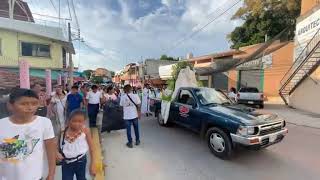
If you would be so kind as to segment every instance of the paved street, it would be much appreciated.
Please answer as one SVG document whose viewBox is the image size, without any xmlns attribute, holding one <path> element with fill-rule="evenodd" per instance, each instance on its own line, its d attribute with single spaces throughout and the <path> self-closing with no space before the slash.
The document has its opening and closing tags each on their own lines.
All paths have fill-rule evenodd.
<svg viewBox="0 0 320 180">
<path fill-rule="evenodd" d="M 204 141 L 201 141 L 198 135 L 179 127 L 175 127 L 165 128 L 158 125 L 155 119 L 144 119 L 140 121 L 142 136 L 142 145 L 133 149 L 126 148 L 125 144 L 126 140 L 125 131 L 112 132 L 109 134 L 103 134 L 104 139 L 103 143 L 105 150 L 106 162 L 107 166 L 106 171 L 106 180 L 122 180 L 126 179 L 137 180 L 232 180 L 237 179 L 258 180 L 299 180 L 303 179 L 314 180 L 318 180 L 320 176 L 319 166 L 320 168 L 320 129 L 298 126 L 292 124 L 288 124 L 289 134 L 285 140 L 281 143 L 258 152 L 240 149 L 231 161 L 224 161 L 217 158 L 211 154 Z"/>
</svg>

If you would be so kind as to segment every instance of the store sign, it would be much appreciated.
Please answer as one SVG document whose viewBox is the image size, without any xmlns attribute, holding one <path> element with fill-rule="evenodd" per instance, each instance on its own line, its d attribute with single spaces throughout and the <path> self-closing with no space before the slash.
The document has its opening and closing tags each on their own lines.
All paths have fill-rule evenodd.
<svg viewBox="0 0 320 180">
<path fill-rule="evenodd" d="M 272 63 L 272 54 L 268 54 L 268 55 L 262 57 L 254 60 L 252 60 L 240 65 L 235 69 L 239 70 L 243 70 L 256 69 L 265 69 L 271 67 Z"/>
<path fill-rule="evenodd" d="M 318 10 L 306 18 L 301 21 L 297 23 L 296 27 L 295 44 L 295 54 L 294 59 L 296 60 L 308 43 L 314 36 L 320 27 L 320 9 Z"/>
</svg>

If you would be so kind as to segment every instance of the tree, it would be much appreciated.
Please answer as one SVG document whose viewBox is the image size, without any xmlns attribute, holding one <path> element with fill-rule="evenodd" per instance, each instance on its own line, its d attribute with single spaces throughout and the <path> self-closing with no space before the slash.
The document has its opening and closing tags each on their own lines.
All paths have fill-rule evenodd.
<svg viewBox="0 0 320 180">
<path fill-rule="evenodd" d="M 110 71 L 111 77 L 114 77 L 115 76 L 115 72 L 114 71 Z"/>
<path fill-rule="evenodd" d="M 103 77 L 98 76 L 95 76 L 91 77 L 91 82 L 95 84 L 99 84 L 103 83 Z"/>
<path fill-rule="evenodd" d="M 296 18 L 300 15 L 301 1 L 302 0 L 244 0 L 243 6 L 239 8 L 237 12 L 233 15 L 232 20 L 242 20 L 245 22 L 240 26 L 235 28 L 233 32 L 228 35 L 228 39 L 232 42 L 231 48 L 237 49 L 240 47 L 264 42 L 266 34 L 270 38 L 274 37 L 283 30 L 288 27 L 289 28 L 285 38 L 288 40 L 294 39 L 295 32 Z"/>
<path fill-rule="evenodd" d="M 173 91 L 174 91 L 175 87 L 175 83 L 181 70 L 181 69 L 185 69 L 186 67 L 190 67 L 191 70 L 193 70 L 193 64 L 187 61 L 181 61 L 172 66 L 172 73 L 171 71 L 172 78 L 166 81 L 167 85 L 168 85 L 167 88 Z M 162 100 L 169 101 L 171 101 L 172 95 L 171 93 L 170 95 L 166 96 L 162 96 Z"/>
<path fill-rule="evenodd" d="M 86 70 L 84 71 L 83 72 L 83 73 L 87 79 L 90 79 L 92 75 L 92 73 L 95 71 L 91 70 Z"/>
<path fill-rule="evenodd" d="M 172 57 L 165 55 L 161 55 L 160 60 L 164 60 L 175 61 L 179 61 L 178 57 L 176 60 L 174 57 Z"/>
</svg>

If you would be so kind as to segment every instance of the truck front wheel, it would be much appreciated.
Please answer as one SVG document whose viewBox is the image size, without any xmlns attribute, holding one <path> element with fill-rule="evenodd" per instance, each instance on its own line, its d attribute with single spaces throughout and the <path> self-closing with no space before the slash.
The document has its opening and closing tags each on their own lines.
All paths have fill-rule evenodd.
<svg viewBox="0 0 320 180">
<path fill-rule="evenodd" d="M 222 130 L 218 128 L 214 127 L 208 130 L 206 135 L 208 146 L 212 153 L 216 156 L 222 159 L 227 159 L 231 157 L 232 153 L 232 143 L 228 135 Z"/>
</svg>

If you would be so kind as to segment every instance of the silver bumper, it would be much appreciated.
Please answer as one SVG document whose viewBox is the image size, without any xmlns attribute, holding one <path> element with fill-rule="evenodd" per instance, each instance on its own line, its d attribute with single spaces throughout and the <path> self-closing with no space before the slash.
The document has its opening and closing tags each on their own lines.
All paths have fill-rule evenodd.
<svg viewBox="0 0 320 180">
<path fill-rule="evenodd" d="M 288 133 L 288 129 L 286 128 L 285 128 L 280 131 L 262 136 L 255 136 L 247 137 L 235 134 L 231 134 L 232 141 L 235 143 L 236 143 L 249 146 L 252 145 L 266 145 L 271 144 L 279 142 L 279 137 L 281 137 L 281 139 Z M 267 144 L 266 143 L 267 140 Z"/>
</svg>

